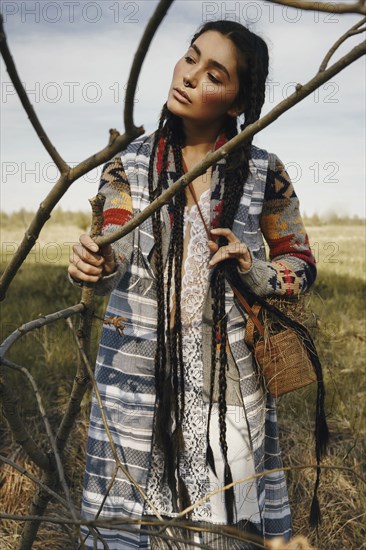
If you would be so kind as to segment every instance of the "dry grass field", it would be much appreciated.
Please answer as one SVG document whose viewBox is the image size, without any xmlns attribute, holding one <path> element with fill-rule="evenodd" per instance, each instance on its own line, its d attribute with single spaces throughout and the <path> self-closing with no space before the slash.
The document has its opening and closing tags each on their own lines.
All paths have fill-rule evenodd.
<svg viewBox="0 0 366 550">
<path fill-rule="evenodd" d="M 365 346 L 365 265 L 366 237 L 364 224 L 343 220 L 331 225 L 308 225 L 309 236 L 318 264 L 318 278 L 311 296 L 312 307 L 320 319 L 316 340 L 323 365 L 327 389 L 327 412 L 331 435 L 329 453 L 323 463 L 328 469 L 323 470 L 319 494 L 323 520 L 318 535 L 310 529 L 307 521 L 314 480 L 314 470 L 290 470 L 288 478 L 295 534 L 307 537 L 313 547 L 322 550 L 366 550 L 366 485 L 351 470 L 365 477 L 365 433 L 366 429 Z M 39 242 L 11 286 L 6 299 L 1 305 L 1 341 L 22 323 L 78 302 L 80 292 L 68 283 L 65 269 L 71 244 L 86 225 L 84 215 L 59 215 L 45 227 Z M 10 359 L 28 368 L 37 381 L 52 426 L 57 427 L 70 390 L 75 370 L 76 354 L 69 331 L 63 321 L 54 326 L 49 326 L 26 336 L 16 344 L 9 355 Z M 311 387 L 279 399 L 278 406 L 284 464 L 291 467 L 314 463 L 313 425 L 315 390 Z M 66 475 L 76 501 L 80 499 L 84 462 L 85 446 L 90 394 L 88 394 L 65 454 Z M 27 514 L 34 484 L 7 466 L 0 466 L 0 513 Z M 21 375 L 11 375 L 23 416 L 32 434 L 46 449 L 47 443 L 33 394 Z M 3 218 L 1 241 L 2 262 L 6 262 L 22 236 L 28 213 L 22 212 L 15 218 Z M 73 547 L 67 533 L 60 528 L 44 523 L 33 549 L 65 550 Z M 0 415 L 0 452 L 36 475 L 37 471 L 8 433 L 4 419 Z M 15 549 L 21 527 L 19 523 L 4 519 L 0 524 L 0 550 Z M 93 337 L 94 353 L 97 346 L 100 322 L 96 321 Z M 47 513 L 57 513 L 58 506 L 51 503 Z M 98 307 L 101 312 L 105 303 L 99 298 Z"/>
</svg>

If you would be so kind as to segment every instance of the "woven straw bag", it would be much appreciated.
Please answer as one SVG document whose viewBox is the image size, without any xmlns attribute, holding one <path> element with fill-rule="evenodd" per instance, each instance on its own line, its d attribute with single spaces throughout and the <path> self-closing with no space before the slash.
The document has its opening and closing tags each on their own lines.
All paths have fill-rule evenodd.
<svg viewBox="0 0 366 550">
<path fill-rule="evenodd" d="M 279 397 L 284 394 L 297 390 L 317 381 L 317 376 L 304 340 L 295 330 L 281 326 L 278 332 L 271 334 L 263 325 L 258 318 L 261 307 L 257 304 L 251 307 L 239 291 L 232 286 L 234 293 L 249 315 L 245 335 L 245 342 L 252 351 L 264 377 L 267 388 L 274 397 Z M 260 335 L 259 339 L 255 338 L 255 327 Z"/>
<path fill-rule="evenodd" d="M 258 341 L 255 345 L 254 350 L 255 359 L 261 368 L 269 390 L 275 398 L 292 391 L 297 390 L 310 384 L 317 381 L 314 369 L 307 352 L 300 339 L 292 329 L 286 329 L 276 334 L 268 337 L 267 339 Z"/>
<path fill-rule="evenodd" d="M 245 341 L 254 354 L 255 359 L 263 374 L 268 389 L 274 397 L 278 397 L 289 392 L 297 390 L 310 384 L 317 380 L 315 371 L 307 350 L 302 340 L 295 331 L 289 328 L 284 329 L 276 334 L 269 335 L 262 337 L 254 344 L 254 324 L 250 318 L 247 324 Z"/>
</svg>

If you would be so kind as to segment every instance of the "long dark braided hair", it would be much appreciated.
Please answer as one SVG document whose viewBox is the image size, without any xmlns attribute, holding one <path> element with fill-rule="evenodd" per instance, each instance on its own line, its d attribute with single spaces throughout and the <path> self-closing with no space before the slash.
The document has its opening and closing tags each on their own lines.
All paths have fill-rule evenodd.
<svg viewBox="0 0 366 550">
<path fill-rule="evenodd" d="M 152 216 L 153 232 L 155 243 L 156 281 L 158 308 L 157 331 L 157 344 L 155 362 L 157 405 L 155 421 L 155 438 L 165 457 L 165 475 L 172 493 L 173 504 L 178 512 L 190 504 L 189 495 L 179 471 L 180 456 L 184 447 L 182 428 L 184 409 L 184 383 L 180 300 L 183 247 L 183 233 L 185 194 L 184 189 L 174 197 L 169 206 L 172 217 L 172 230 L 167 262 L 167 285 L 164 284 L 164 272 L 160 210 Z M 212 21 L 203 25 L 193 37 L 191 44 L 204 32 L 217 31 L 231 40 L 236 47 L 238 58 L 238 74 L 240 87 L 236 103 L 241 106 L 244 114 L 244 128 L 258 119 L 265 99 L 265 84 L 268 72 L 268 50 L 264 41 L 239 23 L 231 21 Z M 226 438 L 226 412 L 227 330 L 225 310 L 225 277 L 235 267 L 229 260 L 216 265 L 211 281 L 213 327 L 212 340 L 209 419 L 207 429 L 207 463 L 216 474 L 209 436 L 209 428 L 213 398 L 216 363 L 219 363 L 219 419 L 220 445 L 224 462 L 225 484 L 233 482 L 227 455 L 228 449 Z M 163 190 L 167 184 L 166 177 L 169 151 L 173 152 L 176 171 L 178 176 L 183 174 L 182 146 L 184 142 L 181 119 L 168 111 L 166 104 L 162 111 L 152 150 L 149 167 L 149 186 L 150 200 L 154 200 Z M 249 161 L 251 157 L 251 138 L 229 155 L 226 163 L 223 207 L 218 227 L 231 229 L 249 171 Z M 224 491 L 228 523 L 232 524 L 234 520 L 234 490 Z M 223 130 L 229 140 L 237 133 L 237 118 L 227 116 Z M 174 284 L 175 306 L 174 319 L 171 319 L 171 280 Z M 226 239 L 220 238 L 218 242 L 219 246 L 227 244 Z M 162 142 L 164 146 L 162 153 L 159 148 Z M 159 170 L 155 169 L 159 161 Z"/>
</svg>

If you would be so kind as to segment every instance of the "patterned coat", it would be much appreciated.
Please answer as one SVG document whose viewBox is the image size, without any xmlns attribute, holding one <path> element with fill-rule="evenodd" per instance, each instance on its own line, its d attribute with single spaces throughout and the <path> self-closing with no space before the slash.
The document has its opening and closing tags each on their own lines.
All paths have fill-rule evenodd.
<svg viewBox="0 0 366 550">
<path fill-rule="evenodd" d="M 142 489 L 146 488 L 150 463 L 155 402 L 154 361 L 157 311 L 153 254 L 154 244 L 150 217 L 136 230 L 113 245 L 119 264 L 115 273 L 102 279 L 96 287 L 100 295 L 112 291 L 107 309 L 107 315 L 119 315 L 127 319 L 123 337 L 112 327 L 104 327 L 99 348 L 95 374 L 109 424 L 121 461 Z M 297 197 L 282 163 L 276 156 L 253 146 L 250 172 L 232 229 L 239 239 L 248 245 L 253 259 L 251 268 L 240 276 L 259 295 L 292 295 L 306 291 L 313 282 L 316 274 L 315 264 L 301 219 Z M 228 315 L 227 328 L 229 345 L 240 375 L 240 385 L 254 458 L 255 470 L 259 473 L 282 466 L 279 448 L 275 405 L 271 395 L 265 392 L 254 368 L 252 355 L 244 343 L 245 320 L 228 286 L 226 294 Z M 147 175 L 153 136 L 137 138 L 122 152 L 104 166 L 100 187 L 106 197 L 104 225 L 104 233 L 113 232 L 133 215 L 141 212 L 149 203 Z M 96 401 L 93 397 L 89 434 L 82 512 L 87 519 L 94 519 L 115 472 L 115 464 Z M 260 529 L 266 538 L 281 535 L 288 539 L 291 532 L 291 520 L 284 474 L 280 472 L 257 478 L 258 499 L 261 518 Z M 131 482 L 119 471 L 104 503 L 101 518 L 124 517 L 139 520 L 146 511 L 143 500 Z M 149 548 L 149 538 L 134 526 L 128 531 L 100 530 L 110 549 Z M 213 166 L 211 185 L 211 221 L 217 216 L 222 198 L 225 158 Z M 210 298 L 208 293 L 203 324 L 203 355 L 209 363 L 211 339 Z M 165 205 L 162 209 L 163 225 L 163 259 L 167 256 L 170 234 L 169 211 Z M 168 184 L 177 179 L 172 159 L 168 165 Z M 269 247 L 269 260 L 265 256 L 264 237 Z M 90 535 L 86 542 L 88 548 L 94 548 Z M 203 376 L 209 376 L 209 368 Z"/>
</svg>

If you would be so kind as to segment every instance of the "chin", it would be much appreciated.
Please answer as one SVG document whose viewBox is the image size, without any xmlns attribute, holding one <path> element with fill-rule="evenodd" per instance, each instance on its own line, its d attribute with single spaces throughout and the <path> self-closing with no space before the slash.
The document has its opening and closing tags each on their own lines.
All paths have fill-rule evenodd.
<svg viewBox="0 0 366 550">
<path fill-rule="evenodd" d="M 173 114 L 178 115 L 176 116 L 181 116 L 182 112 L 182 106 L 176 101 L 174 99 L 168 99 L 167 103 L 167 107 L 169 111 Z"/>
</svg>

